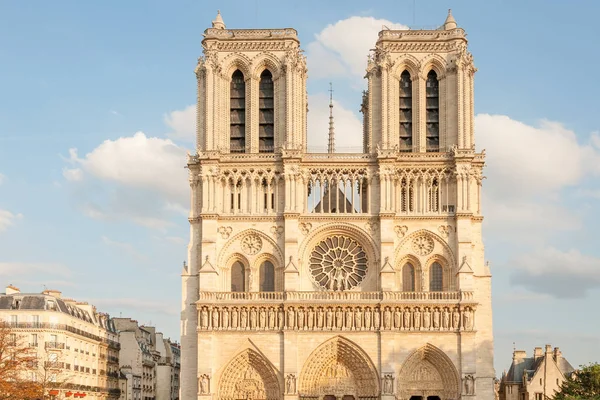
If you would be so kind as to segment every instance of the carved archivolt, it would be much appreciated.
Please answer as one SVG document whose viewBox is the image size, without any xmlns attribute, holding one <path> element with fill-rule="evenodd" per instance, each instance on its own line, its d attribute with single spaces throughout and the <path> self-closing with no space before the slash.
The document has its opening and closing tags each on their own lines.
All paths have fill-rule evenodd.
<svg viewBox="0 0 600 400">
<path fill-rule="evenodd" d="M 218 389 L 219 400 L 256 399 L 276 400 L 281 398 L 281 391 L 278 379 L 273 367 L 265 358 L 255 351 L 251 349 L 247 349 L 232 360 L 225 368 L 220 379 Z"/>
<path fill-rule="evenodd" d="M 376 370 L 368 355 L 356 344 L 345 338 L 338 336 L 324 343 L 312 352 L 305 363 L 299 378 L 299 397 L 319 397 L 325 395 L 332 395 L 341 396 L 350 394 L 356 397 L 374 398 L 379 395 L 379 378 Z"/>
<path fill-rule="evenodd" d="M 453 363 L 444 352 L 431 344 L 427 344 L 414 352 L 406 359 L 401 368 L 398 377 L 398 384 L 397 391 L 399 399 L 408 399 L 413 395 L 419 395 L 427 398 L 427 396 L 437 396 L 444 400 L 458 398 L 460 394 L 459 378 L 458 373 Z"/>
</svg>

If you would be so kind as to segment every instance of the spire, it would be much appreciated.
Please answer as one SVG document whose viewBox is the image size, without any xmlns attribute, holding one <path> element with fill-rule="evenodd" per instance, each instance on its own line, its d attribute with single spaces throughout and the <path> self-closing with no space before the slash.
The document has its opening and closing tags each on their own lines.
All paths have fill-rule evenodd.
<svg viewBox="0 0 600 400">
<path fill-rule="evenodd" d="M 329 121 L 328 147 L 328 153 L 334 153 L 335 151 L 335 134 L 334 129 L 333 106 L 333 102 L 332 95 L 333 93 L 332 84 L 330 81 L 330 102 L 329 106 L 330 110 Z"/>
<path fill-rule="evenodd" d="M 452 17 L 451 9 L 448 10 L 448 15 L 445 21 L 444 25 L 444 29 L 447 30 L 457 29 L 457 24 L 453 16 Z"/>
<path fill-rule="evenodd" d="M 225 29 L 226 26 L 225 25 L 219 10 L 215 19 L 215 20 L 212 21 L 212 27 L 216 29 Z"/>
</svg>

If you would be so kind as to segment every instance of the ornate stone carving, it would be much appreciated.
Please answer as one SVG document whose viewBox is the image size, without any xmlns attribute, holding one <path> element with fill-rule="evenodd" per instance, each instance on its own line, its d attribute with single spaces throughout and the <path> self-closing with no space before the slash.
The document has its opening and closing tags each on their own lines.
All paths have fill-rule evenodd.
<svg viewBox="0 0 600 400">
<path fill-rule="evenodd" d="M 210 379 L 208 375 L 204 374 L 199 377 L 199 388 L 200 394 L 201 394 L 205 395 L 210 394 Z"/>
<path fill-rule="evenodd" d="M 442 237 L 447 238 L 448 238 L 451 231 L 451 226 L 449 225 L 440 225 L 438 228 L 439 231 Z"/>
<path fill-rule="evenodd" d="M 244 252 L 249 255 L 253 255 L 258 253 L 262 248 L 262 240 L 259 236 L 254 234 L 250 234 L 242 238 L 241 243 L 241 247 Z"/>
<path fill-rule="evenodd" d="M 273 400 L 280 399 L 281 390 L 279 385 L 279 381 L 275 372 L 266 359 L 254 350 L 249 349 L 235 357 L 225 368 L 218 383 L 218 398 L 225 399 L 260 399 Z"/>
<path fill-rule="evenodd" d="M 218 228 L 217 231 L 221 236 L 224 239 L 228 239 L 230 236 L 232 232 L 232 227 L 230 226 L 222 226 Z"/>
<path fill-rule="evenodd" d="M 393 384 L 394 378 L 392 374 L 385 374 L 382 379 L 383 383 L 382 392 L 384 394 L 393 394 Z"/>
<path fill-rule="evenodd" d="M 425 256 L 429 254 L 433 251 L 434 246 L 434 242 L 432 238 L 427 235 L 423 234 L 414 238 L 412 242 L 412 247 L 415 252 L 416 253 L 421 256 Z"/>
<path fill-rule="evenodd" d="M 295 394 L 296 392 L 296 375 L 294 374 L 288 374 L 286 377 L 286 394 Z"/>
<path fill-rule="evenodd" d="M 408 230 L 408 227 L 404 225 L 402 226 L 400 226 L 398 225 L 394 227 L 394 232 L 396 233 L 398 238 L 404 237 Z"/>
<path fill-rule="evenodd" d="M 316 245 L 311 253 L 309 269 L 316 284 L 325 289 L 334 290 L 345 290 L 350 289 L 360 284 L 367 274 L 367 256 L 361 245 L 353 239 L 340 235 L 334 235 L 323 240 Z"/>
<path fill-rule="evenodd" d="M 312 228 L 312 224 L 303 222 L 304 223 L 300 223 L 299 226 L 300 231 L 303 235 L 307 235 L 311 230 Z"/>
<path fill-rule="evenodd" d="M 371 235 L 378 231 L 378 227 L 377 223 L 373 222 L 367 222 L 365 225 L 365 230 Z"/>
<path fill-rule="evenodd" d="M 473 375 L 469 374 L 463 378 L 464 394 L 467 395 L 474 395 L 475 393 L 475 389 L 474 384 L 475 386 L 475 381 Z"/>
<path fill-rule="evenodd" d="M 279 238 L 284 231 L 284 227 L 280 226 L 272 226 L 270 230 L 273 235 L 277 238 Z"/>
</svg>

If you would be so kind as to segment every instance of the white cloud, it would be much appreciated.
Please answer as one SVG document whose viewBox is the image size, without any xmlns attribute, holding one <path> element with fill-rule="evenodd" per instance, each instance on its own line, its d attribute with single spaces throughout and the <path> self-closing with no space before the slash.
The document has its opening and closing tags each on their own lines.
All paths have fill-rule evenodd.
<svg viewBox="0 0 600 400">
<path fill-rule="evenodd" d="M 355 113 L 345 108 L 338 102 L 334 100 L 334 109 L 333 109 L 335 128 L 336 148 L 336 152 L 362 152 L 362 122 Z M 309 104 L 308 121 L 308 136 L 307 140 L 310 151 L 326 152 L 327 147 L 329 123 L 329 97 L 323 93 L 319 93 L 314 95 L 309 95 L 308 100 Z"/>
<path fill-rule="evenodd" d="M 560 298 L 584 298 L 590 290 L 600 288 L 600 258 L 585 255 L 574 249 L 564 252 L 551 247 L 545 247 L 528 254 L 516 256 L 512 262 L 513 271 L 510 282 L 514 285 L 522 286 L 534 292 L 548 294 Z"/>
<path fill-rule="evenodd" d="M 196 105 L 191 105 L 184 108 L 186 109 L 173 111 L 164 117 L 164 122 L 173 130 L 167 135 L 174 139 L 179 139 L 188 142 L 195 142 L 196 126 Z"/>
<path fill-rule="evenodd" d="M 84 174 L 83 175 L 83 170 L 79 168 L 63 168 L 63 177 L 68 181 L 79 181 L 83 180 Z"/>
<path fill-rule="evenodd" d="M 354 16 L 329 25 L 315 36 L 315 40 L 307 45 L 307 57 L 309 72 L 312 77 L 320 78 L 336 76 L 343 76 L 362 79 L 365 74 L 369 50 L 374 48 L 379 32 L 384 29 L 384 25 L 391 29 L 408 29 L 408 26 L 382 19 L 367 17 Z"/>
<path fill-rule="evenodd" d="M 21 218 L 24 216 L 21 214 L 14 214 L 6 210 L 0 209 L 0 232 L 2 232 L 9 228 L 9 227 L 14 225 L 15 221 L 16 220 Z"/>
</svg>

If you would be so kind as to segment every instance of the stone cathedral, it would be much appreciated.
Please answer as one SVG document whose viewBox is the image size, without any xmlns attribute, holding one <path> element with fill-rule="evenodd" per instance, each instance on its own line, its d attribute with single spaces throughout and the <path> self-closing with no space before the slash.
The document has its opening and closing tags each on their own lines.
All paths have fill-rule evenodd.
<svg viewBox="0 0 600 400">
<path fill-rule="evenodd" d="M 329 132 L 328 152 L 307 152 L 307 66 L 295 29 L 227 29 L 220 13 L 204 33 L 203 52 L 195 71 L 197 79 L 197 153 L 188 156 L 191 197 L 189 256 L 182 275 L 181 400 L 490 400 L 494 398 L 491 274 L 484 258 L 480 201 L 484 153 L 475 152 L 473 87 L 475 70 L 465 34 L 450 13 L 441 28 L 430 30 L 381 30 L 365 65 L 368 88 L 362 97 L 363 148 L 354 153 L 335 152 L 333 115 L 322 134 Z"/>
</svg>

